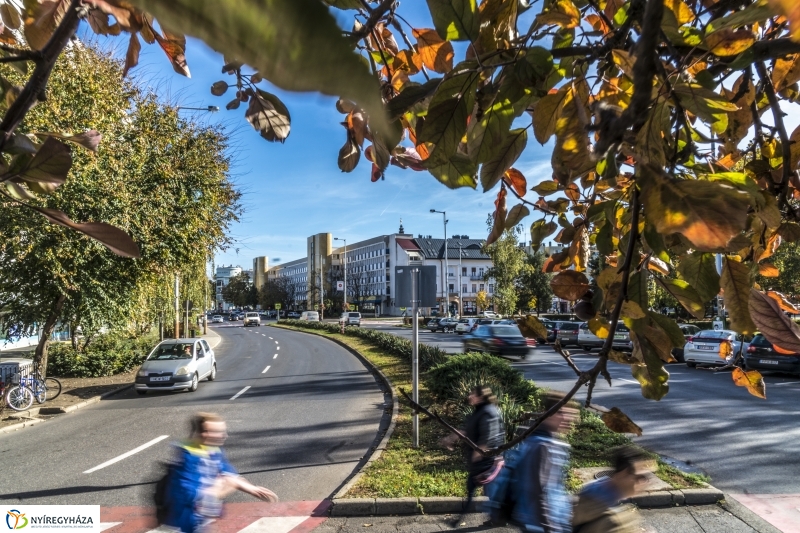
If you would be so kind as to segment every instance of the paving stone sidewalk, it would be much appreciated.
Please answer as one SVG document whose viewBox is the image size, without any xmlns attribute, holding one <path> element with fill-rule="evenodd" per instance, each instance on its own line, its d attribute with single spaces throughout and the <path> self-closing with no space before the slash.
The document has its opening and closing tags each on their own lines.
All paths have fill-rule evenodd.
<svg viewBox="0 0 800 533">
<path fill-rule="evenodd" d="M 737 504 L 726 503 L 722 505 L 689 506 L 655 509 L 641 509 L 643 533 L 779 533 L 781 532 Z M 449 523 L 453 515 L 415 515 L 411 516 L 330 518 L 315 529 L 313 533 L 428 533 L 444 531 L 472 532 L 519 533 L 519 528 L 483 526 L 488 516 L 481 514 L 469 514 L 459 526 L 453 527 Z"/>
</svg>

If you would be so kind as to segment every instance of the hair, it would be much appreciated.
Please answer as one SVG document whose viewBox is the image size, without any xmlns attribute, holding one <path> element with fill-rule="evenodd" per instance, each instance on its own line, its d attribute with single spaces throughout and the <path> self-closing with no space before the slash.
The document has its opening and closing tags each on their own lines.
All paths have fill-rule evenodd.
<svg viewBox="0 0 800 533">
<path fill-rule="evenodd" d="M 630 470 L 634 470 L 637 463 L 647 463 L 652 462 L 652 456 L 644 450 L 635 446 L 625 445 L 611 449 L 611 459 L 616 474 Z"/>
<path fill-rule="evenodd" d="M 224 420 L 218 415 L 214 413 L 200 412 L 190 418 L 190 433 L 191 437 L 199 437 L 203 431 L 205 423 L 210 422 L 223 422 Z"/>
<path fill-rule="evenodd" d="M 545 412 L 553 407 L 562 400 L 566 395 L 559 391 L 550 390 L 542 395 L 541 399 L 542 411 Z M 566 407 L 574 409 L 579 409 L 580 405 L 573 400 L 570 400 L 562 407 Z"/>
<path fill-rule="evenodd" d="M 470 393 L 475 395 L 480 399 L 482 403 L 486 403 L 497 404 L 497 399 L 490 387 L 481 385 L 475 385 L 470 391 Z"/>
</svg>

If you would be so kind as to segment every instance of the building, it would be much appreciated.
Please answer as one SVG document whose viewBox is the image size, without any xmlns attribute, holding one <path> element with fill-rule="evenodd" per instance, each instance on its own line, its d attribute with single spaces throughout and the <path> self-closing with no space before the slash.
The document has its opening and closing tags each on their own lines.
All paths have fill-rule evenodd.
<svg viewBox="0 0 800 533">
<path fill-rule="evenodd" d="M 229 282 L 231 278 L 243 273 L 247 275 L 252 282 L 254 274 L 254 270 L 244 270 L 239 266 L 228 265 L 230 266 L 220 266 L 216 268 L 215 277 L 215 286 L 216 290 L 215 299 L 215 309 L 222 311 L 229 311 L 233 306 L 229 303 L 224 301 L 222 294 L 222 290 Z"/>
<path fill-rule="evenodd" d="M 267 279 L 267 275 L 269 268 L 269 259 L 266 255 L 261 257 L 257 257 L 253 259 L 253 274 L 251 278 L 254 285 L 259 289 L 263 286 Z"/>
</svg>

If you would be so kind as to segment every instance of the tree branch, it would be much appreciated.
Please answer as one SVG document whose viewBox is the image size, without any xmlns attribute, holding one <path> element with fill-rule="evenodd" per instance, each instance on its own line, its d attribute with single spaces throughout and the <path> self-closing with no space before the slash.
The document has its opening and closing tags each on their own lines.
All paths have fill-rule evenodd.
<svg viewBox="0 0 800 533">
<path fill-rule="evenodd" d="M 80 21 L 79 10 L 82 4 L 82 0 L 72 0 L 63 18 L 48 42 L 41 51 L 41 57 L 23 89 L 8 109 L 0 125 L 0 152 L 4 147 L 13 133 L 36 102 L 42 99 L 51 73 L 58 58 L 77 29 Z"/>
<path fill-rule="evenodd" d="M 576 365 L 572 360 L 568 352 L 565 351 L 561 345 L 559 340 L 557 338 L 554 344 L 554 350 L 562 356 L 570 367 L 575 372 L 577 376 L 581 376 L 582 372 Z"/>
<path fill-rule="evenodd" d="M 791 146 L 789 137 L 783 119 L 783 113 L 780 107 L 771 78 L 767 72 L 763 62 L 759 61 L 755 63 L 756 70 L 761 80 L 768 99 L 778 133 L 781 140 L 783 164 L 782 167 L 782 180 L 780 186 L 780 195 L 779 204 L 782 208 L 788 205 L 787 199 L 790 177 L 793 170 L 790 166 L 791 158 Z"/>
<path fill-rule="evenodd" d="M 370 35 L 380 19 L 392 8 L 396 0 L 383 0 L 380 4 L 371 11 L 367 20 L 362 28 L 350 34 L 354 41 L 360 40 Z"/>
</svg>

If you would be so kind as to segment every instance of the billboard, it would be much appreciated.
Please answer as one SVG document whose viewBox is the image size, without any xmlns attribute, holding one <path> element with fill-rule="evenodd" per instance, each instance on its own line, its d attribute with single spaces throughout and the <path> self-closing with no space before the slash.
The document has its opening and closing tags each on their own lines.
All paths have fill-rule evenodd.
<svg viewBox="0 0 800 533">
<path fill-rule="evenodd" d="M 435 266 L 395 266 L 395 283 L 396 293 L 394 297 L 396 307 L 412 307 L 412 285 L 411 281 L 412 269 L 419 269 L 418 278 L 418 291 L 419 307 L 438 308 L 438 303 L 436 299 L 436 279 L 437 275 Z"/>
</svg>

